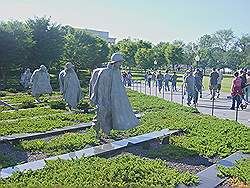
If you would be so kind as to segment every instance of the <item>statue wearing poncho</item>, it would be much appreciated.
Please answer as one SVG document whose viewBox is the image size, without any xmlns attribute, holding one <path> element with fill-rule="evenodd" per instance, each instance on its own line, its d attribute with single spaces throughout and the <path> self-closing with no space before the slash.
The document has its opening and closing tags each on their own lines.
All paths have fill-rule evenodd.
<svg viewBox="0 0 250 188">
<path fill-rule="evenodd" d="M 41 65 L 39 69 L 36 69 L 33 73 L 31 77 L 32 89 L 32 95 L 36 97 L 37 102 L 40 102 L 39 97 L 41 95 L 47 93 L 51 94 L 52 92 L 52 88 L 50 84 L 50 76 L 48 72 L 47 73 L 47 68 L 43 65 Z"/>
<path fill-rule="evenodd" d="M 59 77 L 60 92 L 63 93 L 63 97 L 64 99 L 68 104 L 69 108 L 76 108 L 78 103 L 82 98 L 83 96 L 79 80 L 76 73 L 74 69 L 74 65 L 71 63 L 67 63 L 64 70 L 60 72 Z"/>
<path fill-rule="evenodd" d="M 93 104 L 97 106 L 97 122 L 95 126 L 97 134 L 97 137 L 99 137 L 99 133 L 100 127 L 105 134 L 109 134 L 112 129 L 117 130 L 125 130 L 130 129 L 135 127 L 139 124 L 139 120 L 136 117 L 129 102 L 127 94 L 121 79 L 121 76 L 119 68 L 120 64 L 123 59 L 121 55 L 116 53 L 111 56 L 111 61 L 106 68 L 100 68 L 94 70 L 90 81 L 90 99 Z"/>
<path fill-rule="evenodd" d="M 32 74 L 29 68 L 27 68 L 23 74 L 21 76 L 20 82 L 23 86 L 25 89 L 29 87 L 30 81 L 31 76 Z"/>
</svg>

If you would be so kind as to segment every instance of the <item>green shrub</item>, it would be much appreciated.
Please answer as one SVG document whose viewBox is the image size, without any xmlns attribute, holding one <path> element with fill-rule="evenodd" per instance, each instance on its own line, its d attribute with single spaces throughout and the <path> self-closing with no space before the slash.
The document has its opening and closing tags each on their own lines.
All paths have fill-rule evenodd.
<svg viewBox="0 0 250 188">
<path fill-rule="evenodd" d="M 49 104 L 51 109 L 58 109 L 65 110 L 66 108 L 66 102 L 63 100 L 59 100 L 61 101 L 51 101 Z"/>
<path fill-rule="evenodd" d="M 0 91 L 0 97 L 4 97 L 8 94 L 6 92 L 2 91 Z"/>
<path fill-rule="evenodd" d="M 197 153 L 191 150 L 190 150 L 176 146 L 177 145 L 168 144 L 167 145 L 163 145 L 159 148 L 154 148 L 150 150 L 149 151 L 148 155 L 150 156 L 148 157 L 158 158 L 162 158 L 170 160 L 177 160 L 192 156 L 197 155 Z"/>
<path fill-rule="evenodd" d="M 86 123 L 90 122 L 93 118 L 94 114 L 65 114 L 61 113 L 63 114 L 56 114 L 52 116 L 39 117 L 31 119 L 32 118 L 18 119 L 14 121 L 0 121 L 0 136 L 2 136 L 21 133 L 25 133 L 40 132 L 52 130 L 56 128 L 60 128 L 81 123 Z"/>
<path fill-rule="evenodd" d="M 11 93 L 18 93 L 18 90 L 15 88 L 7 88 L 9 89 L 4 89 L 7 91 Z"/>
<path fill-rule="evenodd" d="M 89 101 L 87 100 L 81 100 L 77 106 L 77 108 L 82 110 L 87 109 L 91 107 Z"/>
<path fill-rule="evenodd" d="M 210 157 L 218 156 L 223 157 L 227 156 L 239 150 L 248 153 L 250 152 L 250 147 L 249 149 L 250 142 L 249 138 L 250 134 L 250 129 L 244 125 L 234 121 L 220 119 L 209 115 L 199 114 L 196 109 L 180 105 L 180 104 L 169 102 L 163 99 L 157 97 L 147 96 L 137 92 L 129 91 L 130 100 L 134 109 L 145 112 L 140 121 L 140 125 L 132 129 L 125 131 L 112 131 L 111 134 L 114 137 L 127 137 L 134 136 L 160 130 L 167 128 L 181 130 L 185 133 L 184 136 L 177 136 L 172 138 L 171 140 L 174 145 L 194 151 L 201 155 L 204 155 Z"/>
<path fill-rule="evenodd" d="M 72 160 L 62 160 L 48 161 L 44 169 L 33 171 L 29 171 L 25 173 L 16 172 L 12 177 L 4 180 L 0 180 L 0 186 L 13 187 L 17 186 L 20 187 L 51 187 L 55 186 L 62 187 L 79 187 L 79 185 L 86 187 L 175 187 L 180 183 L 188 185 L 192 185 L 198 183 L 198 177 L 187 172 L 183 173 L 179 172 L 175 169 L 167 167 L 165 162 L 161 160 L 152 160 L 132 155 L 124 155 L 109 159 L 97 157 L 83 158 Z"/>
<path fill-rule="evenodd" d="M 86 147 L 87 144 L 92 145 L 96 145 L 99 143 L 99 139 L 98 141 L 95 136 L 95 132 L 93 128 L 89 128 L 91 129 L 87 130 L 86 134 L 74 133 L 68 133 L 52 138 L 51 140 L 47 142 L 43 140 L 22 141 L 19 146 L 20 147 L 25 150 L 32 151 L 32 152 L 37 151 L 43 152 L 49 155 L 57 155 L 74 151 L 80 150 Z"/>
<path fill-rule="evenodd" d="M 33 108 L 31 109 L 15 111 L 9 111 L 4 113 L 0 113 L 0 121 L 5 120 L 18 120 L 19 118 L 35 118 L 40 116 L 51 115 L 58 113 L 62 113 L 65 111 L 61 110 L 58 110 L 46 108 Z M 31 119 L 29 120 L 33 121 Z"/>
<path fill-rule="evenodd" d="M 21 102 L 23 103 L 18 106 L 23 109 L 31 108 L 35 108 L 37 105 L 33 102 L 35 101 L 29 101 L 31 100 L 27 101 Z"/>
<path fill-rule="evenodd" d="M 218 169 L 220 172 L 219 176 L 224 176 L 237 178 L 241 181 L 250 186 L 250 159 L 248 158 L 246 159 L 242 159 L 236 162 L 236 163 L 233 167 L 229 168 L 224 167 L 222 166 L 218 166 Z"/>
</svg>

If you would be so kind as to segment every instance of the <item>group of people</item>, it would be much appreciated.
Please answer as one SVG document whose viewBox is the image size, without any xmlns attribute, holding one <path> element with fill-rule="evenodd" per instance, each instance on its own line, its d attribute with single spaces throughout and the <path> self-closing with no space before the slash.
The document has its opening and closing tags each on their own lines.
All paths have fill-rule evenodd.
<svg viewBox="0 0 250 188">
<path fill-rule="evenodd" d="M 241 70 L 235 73 L 234 76 L 235 77 L 232 82 L 231 92 L 232 98 L 232 105 L 230 109 L 234 110 L 237 102 L 237 107 L 245 108 L 249 101 L 250 85 L 250 70 L 245 69 L 241 69 Z M 197 105 L 199 98 L 202 98 L 203 82 L 203 73 L 199 68 L 195 69 L 196 70 L 191 69 L 186 72 L 183 79 L 184 92 L 187 96 L 187 106 L 192 104 Z M 151 87 L 152 83 L 155 84 L 161 94 L 164 83 L 165 91 L 170 91 L 170 84 L 171 82 L 172 92 L 177 91 L 176 85 L 177 81 L 177 75 L 175 71 L 171 76 L 168 70 L 164 74 L 160 71 L 156 74 L 155 72 L 151 73 L 150 71 L 146 72 L 144 79 L 147 83 L 148 87 Z M 209 76 L 209 88 L 211 97 L 210 100 L 215 100 L 215 98 L 219 98 L 221 92 L 223 77 L 224 79 L 223 73 L 223 69 L 219 68 L 213 68 Z"/>
<path fill-rule="evenodd" d="M 201 70 L 197 69 L 195 71 L 191 70 L 187 71 L 185 75 L 184 74 L 184 78 L 183 85 L 184 83 L 185 92 L 187 95 L 187 105 L 191 105 L 192 102 L 192 100 L 194 105 L 197 105 L 199 96 L 201 98 L 202 98 L 203 80 L 203 74 Z"/>
<path fill-rule="evenodd" d="M 160 93 L 161 93 L 163 87 L 163 83 L 165 87 L 165 91 L 170 91 L 170 82 L 173 91 L 177 91 L 177 86 L 176 88 L 177 83 L 177 79 L 178 77 L 175 71 L 174 73 L 173 71 L 173 75 L 170 75 L 168 70 L 164 73 L 166 74 L 162 74 L 162 72 L 160 71 L 156 74 L 155 72 L 151 73 L 151 71 L 146 72 L 144 78 L 147 83 L 147 84 L 150 89 L 153 83 L 153 86 L 155 82 L 156 88 L 157 86 Z"/>
<path fill-rule="evenodd" d="M 242 109 L 246 108 L 247 105 L 249 101 L 250 85 L 250 70 L 245 69 L 241 69 L 241 70 L 234 73 L 234 78 L 232 82 L 231 92 L 232 98 L 232 105 L 230 109 L 233 110 L 235 110 L 235 105 L 237 109 L 238 108 L 241 107 Z"/>
<path fill-rule="evenodd" d="M 125 86 L 129 86 L 129 88 L 132 84 L 132 75 L 131 71 L 125 72 L 127 71 L 123 71 L 122 74 L 122 81 L 124 85 Z"/>
<path fill-rule="evenodd" d="M 237 102 L 237 108 L 241 107 L 242 109 L 246 108 L 249 101 L 250 85 L 250 70 L 244 69 L 241 70 L 234 73 L 234 78 L 232 82 L 231 90 L 232 102 L 231 110 L 235 110 L 235 106 Z M 202 72 L 198 69 L 194 70 L 196 71 L 189 70 L 191 71 L 187 71 L 185 76 L 184 77 L 184 82 L 185 90 L 187 93 L 187 104 L 190 105 L 192 100 L 193 100 L 194 105 L 196 105 L 198 101 L 199 95 L 200 93 L 200 98 L 202 98 L 203 80 L 203 76 Z M 215 97 L 219 98 L 221 90 L 223 78 L 223 70 L 219 68 L 220 69 L 213 68 L 212 71 L 209 76 L 209 88 L 211 97 L 210 100 L 215 100 Z"/>
<path fill-rule="evenodd" d="M 70 62 L 66 64 L 65 69 L 61 71 L 59 75 L 59 79 L 60 91 L 63 95 L 64 100 L 66 101 L 70 109 L 72 108 L 76 108 L 79 102 L 83 95 L 82 94 L 82 90 L 80 86 L 80 82 L 75 72 L 73 63 L 72 65 Z M 36 102 L 40 103 L 41 102 L 39 98 L 41 95 L 46 94 L 52 94 L 52 88 L 50 82 L 50 76 L 48 72 L 46 67 L 42 64 L 39 69 L 36 69 L 32 74 L 29 68 L 28 67 L 22 75 L 21 74 L 21 78 L 20 82 L 23 86 L 23 87 L 27 89 L 31 87 L 32 96 L 36 97 Z"/>
</svg>

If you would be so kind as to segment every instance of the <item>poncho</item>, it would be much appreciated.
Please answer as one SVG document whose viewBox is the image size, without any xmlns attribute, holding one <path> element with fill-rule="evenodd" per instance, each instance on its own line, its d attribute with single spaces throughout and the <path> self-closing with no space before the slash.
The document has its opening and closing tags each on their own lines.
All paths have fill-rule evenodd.
<svg viewBox="0 0 250 188">
<path fill-rule="evenodd" d="M 111 129 L 120 130 L 125 130 L 130 129 L 135 127 L 139 124 L 139 120 L 136 117 L 129 102 L 124 85 L 123 85 L 119 68 L 114 65 L 116 64 L 107 64 L 109 65 L 105 68 L 94 69 L 90 82 L 90 98 L 91 102 L 97 106 L 97 120 L 100 124 L 100 126 L 105 133 L 109 133 Z"/>
<path fill-rule="evenodd" d="M 34 96 L 38 96 L 42 94 L 49 93 L 50 93 L 52 92 L 52 88 L 50 84 L 50 77 L 45 66 L 41 66 L 40 68 L 35 70 L 31 77 L 32 89 L 32 95 Z"/>
<path fill-rule="evenodd" d="M 80 86 L 80 83 L 76 73 L 75 72 L 73 68 L 69 68 L 71 69 L 67 69 L 60 72 L 59 76 L 59 80 L 60 90 L 62 94 L 63 92 L 63 97 L 70 107 L 75 108 L 77 107 L 77 105 L 82 98 L 83 97 L 82 90 Z"/>
</svg>

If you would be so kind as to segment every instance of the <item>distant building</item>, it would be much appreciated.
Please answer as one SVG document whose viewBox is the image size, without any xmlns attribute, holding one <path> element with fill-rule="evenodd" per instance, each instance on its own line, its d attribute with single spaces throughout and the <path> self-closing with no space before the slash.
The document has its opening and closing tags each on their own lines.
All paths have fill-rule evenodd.
<svg viewBox="0 0 250 188">
<path fill-rule="evenodd" d="M 104 31 L 100 31 L 91 29 L 85 29 L 87 32 L 95 36 L 99 37 L 103 39 L 109 43 L 111 45 L 115 44 L 115 42 L 116 38 L 113 38 L 109 36 L 109 32 Z"/>
</svg>

